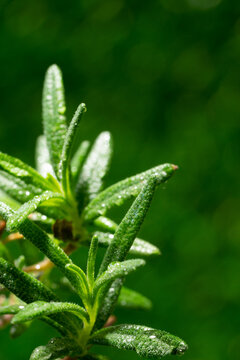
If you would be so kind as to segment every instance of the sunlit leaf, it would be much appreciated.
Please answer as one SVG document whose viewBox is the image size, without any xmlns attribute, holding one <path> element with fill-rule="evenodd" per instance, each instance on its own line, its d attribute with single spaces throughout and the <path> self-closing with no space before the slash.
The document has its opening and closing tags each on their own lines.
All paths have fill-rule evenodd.
<svg viewBox="0 0 240 360">
<path fill-rule="evenodd" d="M 50 174 L 54 176 L 54 171 L 52 166 L 50 162 L 49 150 L 48 150 L 46 138 L 43 134 L 37 138 L 36 147 L 36 168 L 37 170 L 43 177 L 47 177 L 47 174 Z"/>
<path fill-rule="evenodd" d="M 146 241 L 138 238 L 136 238 L 133 243 L 129 251 L 129 254 L 137 256 L 145 256 L 160 255 L 161 253 L 159 249 L 157 247 Z M 108 247 L 113 239 L 114 235 L 110 233 L 95 232 L 95 233 L 98 237 L 100 246 Z"/>
<path fill-rule="evenodd" d="M 121 261 L 125 259 L 131 247 L 149 208 L 157 183 L 156 177 L 154 176 L 149 179 L 125 216 L 119 225 L 109 246 L 106 252 L 100 268 L 100 273 L 106 270 L 107 266 L 113 261 Z M 98 318 L 96 323 L 96 327 L 101 327 L 106 321 L 116 302 L 121 289 L 122 283 L 123 282 L 118 279 L 114 281 L 105 297 L 102 307 L 98 314 Z"/>
<path fill-rule="evenodd" d="M 68 312 L 75 314 L 83 320 L 88 319 L 87 314 L 85 310 L 80 306 L 76 304 L 65 302 L 51 302 L 37 301 L 22 307 L 21 311 L 17 313 L 13 318 L 11 322 L 14 324 L 16 324 L 28 321 L 57 313 Z"/>
<path fill-rule="evenodd" d="M 152 359 L 160 359 L 164 356 L 172 354 L 173 355 L 182 355 L 187 349 L 187 345 L 179 338 L 164 331 L 154 329 L 138 325 L 119 325 L 110 327 L 100 330 L 94 334 L 90 340 L 90 344 L 108 345 L 125 350 L 135 350 L 139 356 Z"/>
<path fill-rule="evenodd" d="M 157 183 L 157 178 L 154 176 L 148 180 L 147 185 L 146 183 L 138 196 L 123 219 L 119 225 L 109 246 L 107 250 L 103 261 L 101 265 L 100 272 L 105 271 L 107 267 L 111 262 L 116 261 L 120 261 L 124 260 L 130 249 L 136 237 L 142 223 L 145 217 L 151 202 Z"/>
<path fill-rule="evenodd" d="M 24 237 L 30 241 L 43 253 L 57 266 L 61 269 L 66 276 L 68 276 L 68 272 L 65 266 L 71 262 L 71 260 L 52 238 L 48 234 L 27 218 L 21 223 L 15 224 L 16 226 L 15 230 L 19 231 Z M 14 211 L 4 204 L 0 202 L 0 216 L 6 221 L 14 215 Z"/>
<path fill-rule="evenodd" d="M 22 305 L 9 305 L 5 306 L 1 306 L 0 309 L 0 316 L 7 314 L 17 314 L 20 310 L 24 308 L 24 306 Z"/>
<path fill-rule="evenodd" d="M 82 350 L 73 339 L 66 337 L 64 338 L 55 338 L 51 339 L 49 343 L 45 346 L 41 346 L 35 349 L 32 354 L 30 358 L 30 360 L 59 360 L 63 358 L 63 357 L 67 355 L 72 356 L 81 354 Z"/>
<path fill-rule="evenodd" d="M 44 133 L 46 137 L 48 147 L 51 161 L 53 167 L 56 175 L 58 175 L 58 167 L 60 160 L 63 145 L 67 130 L 67 127 L 65 115 L 66 108 L 65 104 L 64 91 L 62 76 L 61 71 L 57 65 L 53 65 L 48 68 L 45 78 L 43 93 L 43 117 Z"/>
<path fill-rule="evenodd" d="M 133 260 L 128 260 L 121 262 L 115 262 L 110 264 L 105 272 L 104 272 L 97 278 L 94 288 L 95 294 L 102 286 L 110 283 L 117 278 L 122 277 L 123 277 L 134 271 L 139 267 L 145 265 L 145 261 L 141 259 L 131 259 Z"/>
<path fill-rule="evenodd" d="M 34 198 L 29 201 L 24 203 L 13 215 L 9 217 L 7 225 L 9 230 L 10 231 L 11 231 L 18 228 L 20 223 L 21 223 L 32 213 L 38 208 L 40 204 L 43 204 L 51 199 L 58 199 L 61 205 L 61 203 L 65 204 L 65 200 L 61 194 L 56 193 L 48 191 L 36 196 Z"/>
<path fill-rule="evenodd" d="M 0 172 L 0 189 L 2 190 L 18 203 L 23 203 L 26 201 L 28 201 L 36 195 L 40 195 L 43 191 L 43 190 L 34 186 L 30 184 L 26 184 L 25 182 L 18 178 L 13 176 L 8 173 L 1 171 Z M 4 198 L 3 200 L 0 201 L 4 201 Z"/>
<path fill-rule="evenodd" d="M 42 177 L 37 171 L 20 160 L 4 153 L 0 152 L 0 170 L 1 170 L 17 178 L 22 180 L 25 184 L 29 184 L 41 189 L 46 190 L 52 190 L 51 186 L 50 185 L 45 178 Z"/>
<path fill-rule="evenodd" d="M 112 140 L 110 132 L 102 132 L 97 138 L 83 166 L 76 188 L 76 196 L 80 205 L 88 203 L 90 200 L 94 199 L 101 189 L 103 184 L 103 179 L 107 172 L 109 167 L 112 154 Z"/>
<path fill-rule="evenodd" d="M 117 205 L 121 205 L 127 200 L 138 195 L 143 187 L 149 179 L 153 176 L 157 176 L 157 185 L 167 181 L 177 168 L 175 165 L 168 164 L 164 164 L 153 168 L 147 171 L 143 172 L 139 174 L 125 179 L 109 187 L 103 191 L 92 200 L 86 207 L 84 211 L 84 216 L 86 221 L 89 221 L 101 215 L 103 215 L 111 208 Z"/>
<path fill-rule="evenodd" d="M 73 147 L 76 139 L 80 122 L 82 116 L 86 111 L 86 105 L 82 103 L 82 104 L 79 105 L 67 130 L 66 137 L 65 135 L 63 146 L 61 157 L 59 165 L 58 177 L 61 179 L 63 188 L 66 193 L 68 193 L 70 185 L 70 165 L 72 154 Z"/>
</svg>

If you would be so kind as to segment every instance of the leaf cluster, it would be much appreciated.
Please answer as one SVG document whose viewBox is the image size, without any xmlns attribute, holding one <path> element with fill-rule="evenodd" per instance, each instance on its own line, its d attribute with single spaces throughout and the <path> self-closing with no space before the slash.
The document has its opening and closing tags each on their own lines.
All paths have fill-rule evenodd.
<svg viewBox="0 0 240 360">
<path fill-rule="evenodd" d="M 135 351 L 141 356 L 152 358 L 160 358 L 165 355 L 183 353 L 188 346 L 180 339 L 166 332 L 137 325 L 123 325 L 109 326 L 109 319 L 116 305 L 132 308 L 149 309 L 152 303 L 145 296 L 122 286 L 127 275 L 145 265 L 144 257 L 160 254 L 159 248 L 146 241 L 136 237 L 148 210 L 157 186 L 167 181 L 173 174 L 177 167 L 171 164 L 164 164 L 118 182 L 104 189 L 104 179 L 109 168 L 112 155 L 112 140 L 110 132 L 102 132 L 91 146 L 88 140 L 78 144 L 80 123 L 86 111 L 86 104 L 80 103 L 71 121 L 67 122 L 63 83 L 60 69 L 55 64 L 47 70 L 44 84 L 43 97 L 43 122 L 44 134 L 37 139 L 36 150 L 36 170 L 14 157 L 0 152 L 0 213 L 1 219 L 0 276 L 1 290 L 4 300 L 0 309 L 0 316 L 10 316 L 12 336 L 17 336 L 27 329 L 36 318 L 45 321 L 59 332 L 60 337 L 52 339 L 47 345 L 36 348 L 31 355 L 30 360 L 60 359 L 66 356 L 89 359 L 98 357 L 90 353 L 91 347 L 95 344 L 107 345 Z M 51 271 L 54 266 L 60 270 L 62 283 L 67 283 L 78 296 L 79 303 L 61 301 L 51 287 Z M 122 205 L 128 199 L 133 199 L 132 204 L 119 225 L 107 216 L 111 208 Z M 71 260 L 70 254 L 83 246 L 89 246 L 87 265 L 85 270 Z M 18 240 L 21 245 L 21 256 L 17 259 L 12 259 L 8 252 L 8 242 Z M 35 246 L 45 257 L 35 264 L 29 253 L 29 248 Z M 98 246 L 107 248 L 98 271 L 95 270 Z M 128 258 L 129 255 L 141 258 Z"/>
</svg>

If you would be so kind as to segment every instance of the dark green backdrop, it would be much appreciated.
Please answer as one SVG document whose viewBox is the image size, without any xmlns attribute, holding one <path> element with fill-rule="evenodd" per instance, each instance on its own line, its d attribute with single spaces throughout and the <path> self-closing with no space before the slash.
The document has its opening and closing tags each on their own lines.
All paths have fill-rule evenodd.
<svg viewBox="0 0 240 360">
<path fill-rule="evenodd" d="M 164 188 L 159 189 L 140 235 L 160 246 L 163 254 L 160 258 L 151 260 L 145 269 L 129 278 L 128 284 L 148 295 L 154 303 L 154 309 L 148 313 L 126 311 L 116 312 L 123 322 L 140 323 L 167 330 L 180 336 L 188 342 L 190 348 L 184 360 L 236 360 L 240 358 L 240 291 L 239 154 L 240 126 L 240 0 L 160 0 L 156 1 L 128 0 L 36 0 L 1 0 L 0 10 L 0 149 L 33 164 L 35 139 L 41 132 L 41 95 L 44 72 L 49 65 L 55 62 L 62 68 L 64 75 L 69 118 L 81 100 L 87 103 L 88 112 L 82 125 L 82 139 L 92 139 L 102 130 L 111 130 L 115 140 L 115 153 L 108 184 L 163 162 L 177 163 L 181 169 Z M 0 334 L 0 360 L 27 360 L 34 346 L 44 344 L 54 332 L 39 321 L 21 339 L 11 340 L 6 330 Z M 110 354 L 116 360 L 137 358 L 133 352 L 124 353 L 101 348 L 102 353 Z"/>
</svg>

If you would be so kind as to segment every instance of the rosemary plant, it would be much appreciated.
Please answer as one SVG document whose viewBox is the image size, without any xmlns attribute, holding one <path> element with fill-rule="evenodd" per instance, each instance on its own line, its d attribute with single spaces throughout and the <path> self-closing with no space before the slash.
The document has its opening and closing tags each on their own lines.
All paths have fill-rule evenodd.
<svg viewBox="0 0 240 360">
<path fill-rule="evenodd" d="M 160 358 L 169 354 L 182 354 L 188 346 L 179 338 L 166 332 L 139 325 L 113 325 L 112 313 L 116 305 L 134 308 L 148 309 L 151 305 L 150 301 L 142 295 L 122 285 L 127 275 L 146 263 L 142 258 L 160 254 L 159 249 L 151 244 L 136 237 L 148 210 L 156 187 L 170 178 L 178 167 L 171 164 L 164 164 L 123 180 L 103 190 L 103 180 L 109 168 L 112 152 L 112 140 L 109 132 L 102 132 L 91 147 L 89 141 L 84 141 L 77 147 L 80 122 L 86 110 L 85 104 L 80 104 L 70 123 L 66 122 L 64 92 L 61 72 L 55 64 L 47 70 L 43 93 L 43 120 L 44 134 L 38 138 L 36 149 L 36 170 L 15 157 L 0 153 L 0 182 L 1 196 L 0 209 L 1 223 L 0 264 L 1 302 L 0 313 L 2 317 L 1 325 L 10 323 L 12 336 L 20 335 L 34 319 L 39 319 L 46 322 L 60 333 L 59 337 L 51 339 L 47 345 L 38 347 L 32 353 L 30 360 L 79 359 L 94 359 L 103 357 L 92 354 L 92 346 L 96 344 L 112 346 L 121 349 L 134 350 L 141 356 L 148 358 Z M 51 287 L 51 273 L 54 266 L 58 268 L 62 275 L 62 282 L 68 283 L 78 296 L 79 304 L 61 301 Z M 136 198 L 119 225 L 106 216 L 109 210 L 131 198 Z M 89 246 L 86 270 L 73 263 L 69 255 L 82 246 Z M 14 240 L 20 240 L 22 254 L 18 259 L 8 259 L 8 243 Z M 30 241 L 45 257 L 35 264 L 28 254 L 28 245 Z M 98 272 L 96 273 L 95 264 L 98 246 L 107 248 Z M 127 258 L 128 254 L 137 258 Z"/>
</svg>

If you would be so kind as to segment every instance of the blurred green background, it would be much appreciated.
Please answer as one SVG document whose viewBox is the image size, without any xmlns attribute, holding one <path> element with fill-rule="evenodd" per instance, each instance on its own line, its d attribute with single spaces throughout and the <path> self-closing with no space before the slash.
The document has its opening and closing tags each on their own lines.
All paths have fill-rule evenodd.
<svg viewBox="0 0 240 360">
<path fill-rule="evenodd" d="M 185 339 L 189 345 L 189 351 L 183 356 L 185 360 L 236 360 L 240 358 L 240 203 L 239 199 L 240 97 L 240 2 L 236 0 L 159 0 L 153 1 L 127 0 L 43 0 L 0 1 L 0 136 L 1 150 L 34 165 L 35 138 L 41 133 L 41 96 L 44 73 L 49 64 L 57 63 L 63 70 L 69 119 L 81 100 L 87 103 L 88 111 L 82 124 L 82 139 L 93 139 L 101 130 L 110 130 L 115 140 L 115 151 L 108 184 L 161 163 L 170 162 L 178 164 L 180 169 L 167 185 L 158 190 L 140 235 L 159 246 L 164 254 L 159 258 L 150 260 L 146 268 L 128 279 L 128 284 L 150 297 L 154 304 L 153 311 L 146 313 L 123 310 L 116 312 L 121 322 L 144 324 L 169 331 Z M 0 335 L 0 360 L 26 360 L 35 346 L 45 344 L 54 332 L 44 324 L 36 322 L 21 338 L 12 341 L 6 329 Z M 98 350 L 116 359 L 138 359 L 134 353 L 102 348 Z"/>
</svg>

